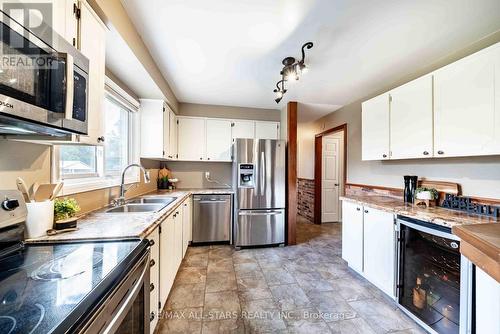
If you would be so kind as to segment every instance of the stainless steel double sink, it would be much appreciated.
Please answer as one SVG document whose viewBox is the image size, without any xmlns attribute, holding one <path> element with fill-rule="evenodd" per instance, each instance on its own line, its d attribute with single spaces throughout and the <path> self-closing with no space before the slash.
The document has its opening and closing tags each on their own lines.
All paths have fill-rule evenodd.
<svg viewBox="0 0 500 334">
<path fill-rule="evenodd" d="M 105 211 L 108 213 L 142 213 L 155 212 L 159 211 L 164 208 L 171 203 L 176 200 L 177 197 L 163 196 L 144 196 L 142 197 L 136 198 L 129 201 L 126 204 L 111 208 Z"/>
</svg>

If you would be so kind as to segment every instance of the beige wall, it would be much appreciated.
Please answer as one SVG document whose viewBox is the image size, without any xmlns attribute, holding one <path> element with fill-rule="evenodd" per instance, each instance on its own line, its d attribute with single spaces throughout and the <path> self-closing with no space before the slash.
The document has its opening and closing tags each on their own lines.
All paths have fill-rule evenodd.
<svg viewBox="0 0 500 334">
<path fill-rule="evenodd" d="M 346 123 L 348 127 L 348 163 L 347 178 L 348 182 L 402 188 L 402 176 L 406 174 L 412 174 L 431 179 L 455 182 L 461 184 L 464 195 L 470 195 L 493 198 L 500 198 L 500 156 L 460 158 L 431 159 L 421 160 L 379 161 L 365 162 L 361 160 L 361 102 L 450 63 L 490 45 L 500 41 L 500 31 L 461 51 L 441 60 L 429 67 L 408 75 L 399 82 L 390 84 L 386 83 L 376 88 L 374 94 L 363 99 L 350 104 L 320 119 L 316 124 L 321 131 Z M 308 161 L 314 162 L 308 157 L 302 162 L 307 164 Z M 307 171 L 310 166 L 305 168 Z"/>
<path fill-rule="evenodd" d="M 100 16 L 106 16 L 102 19 L 108 24 L 112 24 L 116 29 L 142 64 L 153 80 L 160 89 L 166 98 L 168 103 L 176 113 L 178 110 L 178 101 L 167 81 L 163 76 L 157 65 L 129 17 L 119 0 L 94 0 L 90 2 L 92 6 Z"/>
<path fill-rule="evenodd" d="M 314 179 L 314 169 L 315 143 L 315 135 L 320 132 L 317 124 L 310 122 L 312 123 L 302 123 L 298 124 L 297 129 L 297 177 L 299 178 Z"/>
<path fill-rule="evenodd" d="M 280 121 L 280 111 L 277 109 L 270 109 L 250 108 L 240 107 L 224 106 L 210 105 L 186 103 L 179 103 L 179 115 L 188 116 L 210 117 L 221 118 L 249 119 L 253 120 L 274 121 Z"/>
</svg>

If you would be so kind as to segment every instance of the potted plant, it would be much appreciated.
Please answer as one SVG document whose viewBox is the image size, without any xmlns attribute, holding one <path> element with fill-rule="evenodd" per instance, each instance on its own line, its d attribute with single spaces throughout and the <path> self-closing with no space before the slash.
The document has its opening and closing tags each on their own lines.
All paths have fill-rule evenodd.
<svg viewBox="0 0 500 334">
<path fill-rule="evenodd" d="M 75 199 L 71 198 L 65 198 L 61 199 L 55 199 L 54 204 L 54 211 L 55 229 L 58 230 L 71 228 L 75 228 L 77 221 L 78 217 L 76 216 L 80 209 Z"/>
<path fill-rule="evenodd" d="M 439 198 L 439 194 L 437 190 L 433 188 L 430 188 L 420 187 L 415 190 L 415 203 L 416 205 L 420 205 L 425 204 L 427 207 L 432 206 L 436 204 L 436 200 Z"/>
</svg>

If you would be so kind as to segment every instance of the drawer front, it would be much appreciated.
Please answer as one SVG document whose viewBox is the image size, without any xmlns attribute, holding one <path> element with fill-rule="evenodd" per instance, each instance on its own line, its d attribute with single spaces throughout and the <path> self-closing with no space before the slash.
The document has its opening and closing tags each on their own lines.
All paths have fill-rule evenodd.
<svg viewBox="0 0 500 334">
<path fill-rule="evenodd" d="M 236 237 L 235 235 L 236 246 L 267 245 L 268 244 L 279 244 L 284 243 L 284 229 L 285 218 L 284 209 L 279 210 L 240 210 L 237 216 Z"/>
</svg>

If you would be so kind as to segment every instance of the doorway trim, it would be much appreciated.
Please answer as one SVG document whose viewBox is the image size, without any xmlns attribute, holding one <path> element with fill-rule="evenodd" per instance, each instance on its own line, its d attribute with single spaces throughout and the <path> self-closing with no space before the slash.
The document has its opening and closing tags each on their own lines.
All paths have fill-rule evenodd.
<svg viewBox="0 0 500 334">
<path fill-rule="evenodd" d="M 343 151 L 343 184 L 341 196 L 345 194 L 345 188 L 347 181 L 347 122 L 341 125 L 324 131 L 320 133 L 315 135 L 315 151 L 314 174 L 315 191 L 314 200 L 314 224 L 321 224 L 322 208 L 321 202 L 322 200 L 322 137 L 336 132 L 343 131 L 343 138 L 344 144 Z"/>
</svg>

